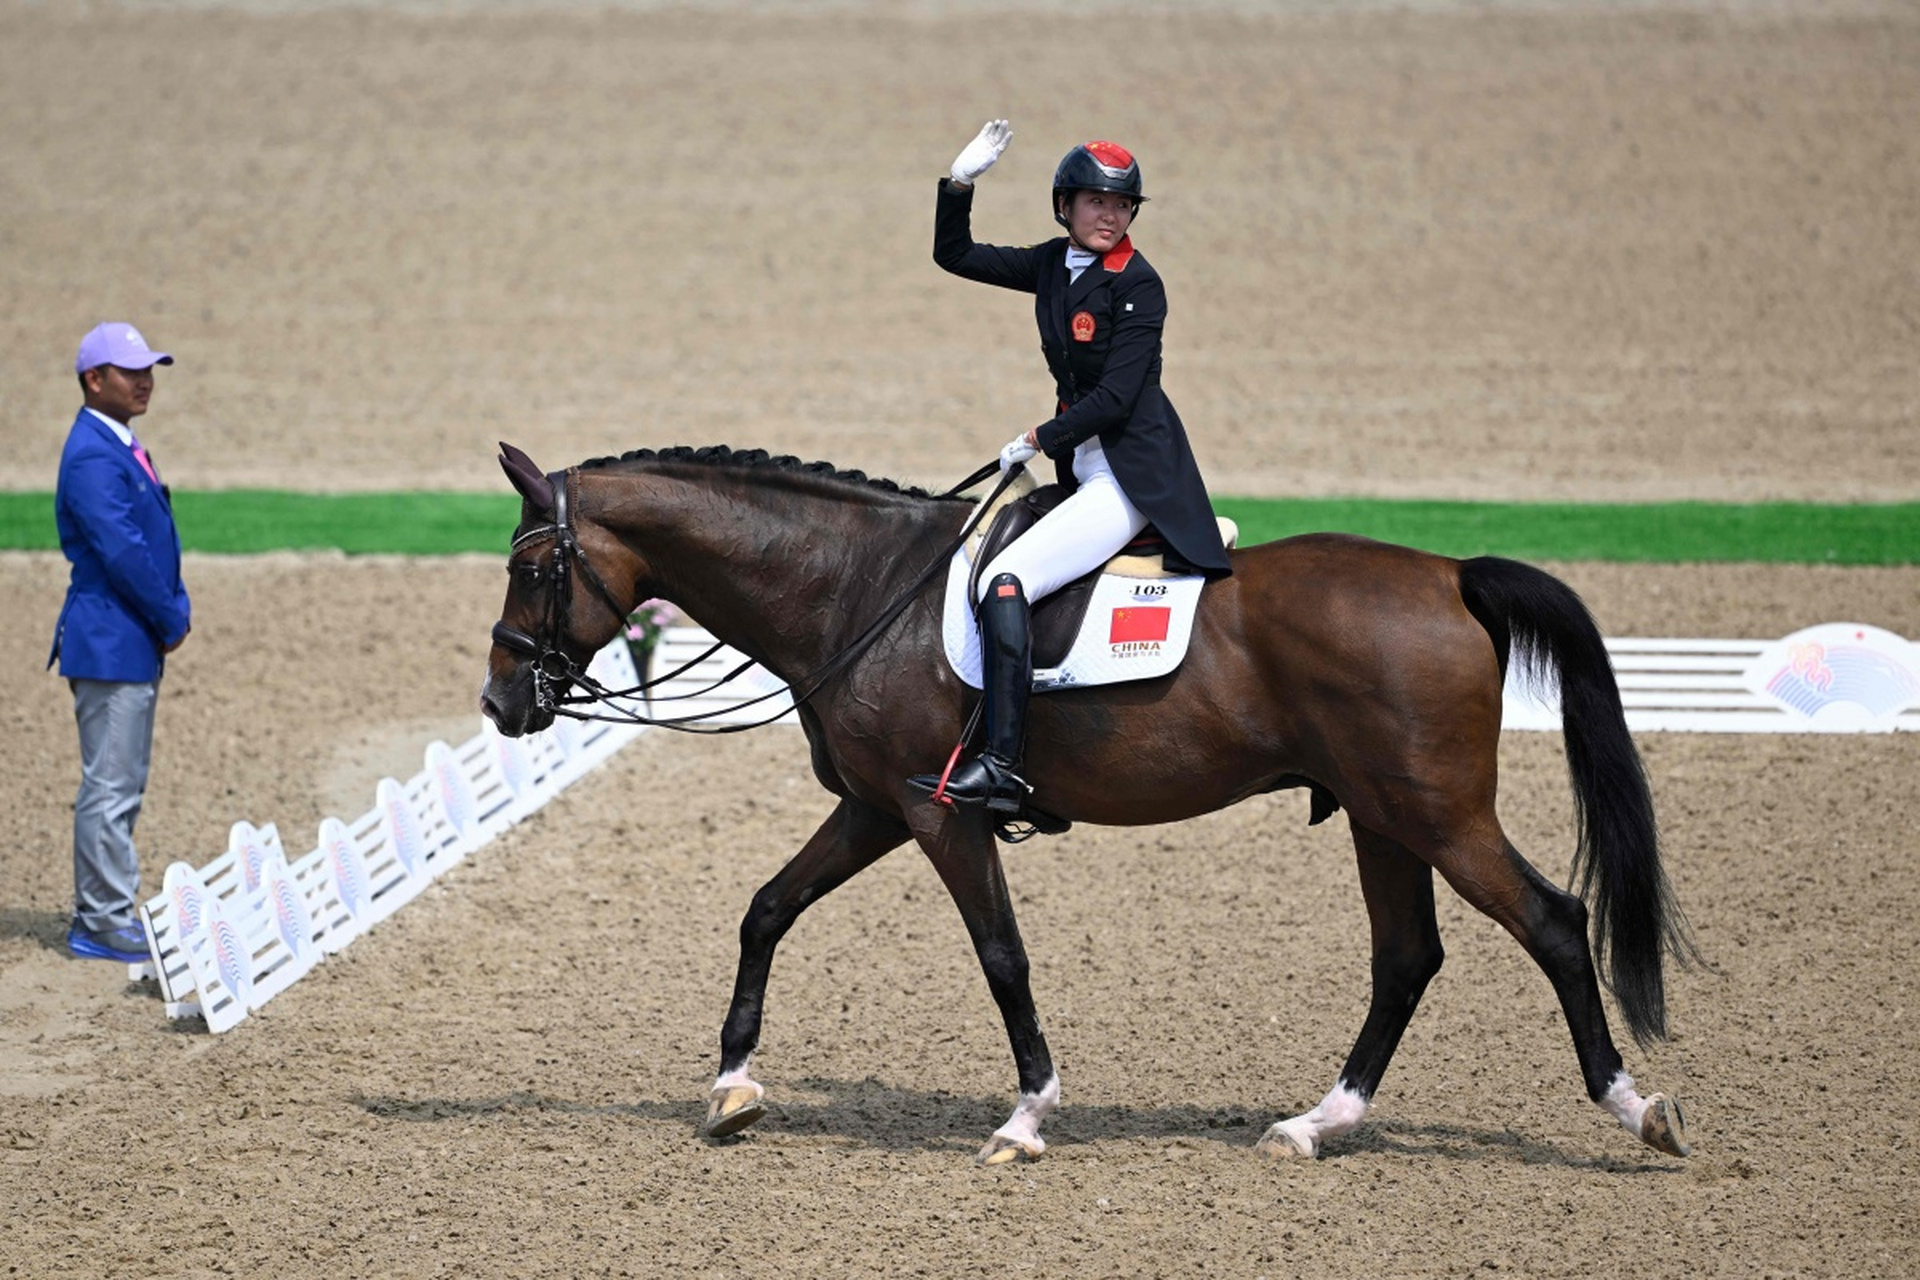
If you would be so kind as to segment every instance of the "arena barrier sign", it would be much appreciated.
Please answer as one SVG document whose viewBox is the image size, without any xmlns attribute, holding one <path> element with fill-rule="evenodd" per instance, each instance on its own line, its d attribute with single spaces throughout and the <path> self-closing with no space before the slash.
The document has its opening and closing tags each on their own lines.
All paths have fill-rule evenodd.
<svg viewBox="0 0 1920 1280">
<path fill-rule="evenodd" d="M 1774 641 L 1623 638 L 1606 641 L 1631 730 L 1730 733 L 1879 733 L 1920 730 L 1920 647 L 1891 632 L 1864 624 L 1837 622 L 1815 625 Z M 1509 669 L 1503 727 L 1526 730 L 1560 730 L 1557 689 L 1524 687 L 1517 671 Z"/>
<path fill-rule="evenodd" d="M 283 857 L 279 832 L 273 824 L 258 828 L 243 820 L 230 827 L 227 852 L 197 870 L 178 861 L 167 869 L 161 893 L 140 908 L 149 941 L 150 964 L 131 966 L 135 976 L 152 976 L 157 980 L 171 1016 L 181 1016 L 180 1008 L 192 1005 L 193 979 L 183 939 L 203 933 L 207 900 L 232 898 L 244 892 L 260 892 L 263 870 L 268 857 Z"/>
<path fill-rule="evenodd" d="M 141 905 L 152 962 L 130 967 L 130 976 L 156 978 L 170 1018 L 202 1017 L 211 1033 L 225 1032 L 421 893 L 426 886 L 599 765 L 643 731 L 637 724 L 561 720 L 548 730 L 519 740 L 504 738 L 485 720 L 478 734 L 455 748 L 439 740 L 426 746 L 423 770 L 405 783 L 387 777 L 377 782 L 374 807 L 350 823 L 330 816 L 322 820 L 314 849 L 289 866 L 277 827 L 233 823 L 226 852 L 198 869 L 181 860 L 167 867 L 161 893 Z M 596 655 L 588 670 L 606 687 L 626 688 L 639 683 L 629 649 L 621 638 Z"/>
</svg>

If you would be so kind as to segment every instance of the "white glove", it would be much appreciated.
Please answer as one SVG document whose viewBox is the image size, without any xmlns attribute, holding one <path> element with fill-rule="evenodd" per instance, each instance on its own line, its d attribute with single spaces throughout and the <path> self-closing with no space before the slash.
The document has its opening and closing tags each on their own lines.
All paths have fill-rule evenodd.
<svg viewBox="0 0 1920 1280">
<path fill-rule="evenodd" d="M 1023 434 L 1004 447 L 1000 454 L 999 463 L 1002 474 L 1010 471 L 1015 465 L 1023 463 L 1036 456 L 1038 451 L 1032 444 L 1028 443 L 1027 436 Z"/>
<path fill-rule="evenodd" d="M 951 181 L 969 187 L 990 169 L 1011 141 L 1013 131 L 1008 120 L 1001 119 L 987 122 L 977 136 L 962 151 L 953 163 L 950 173 Z"/>
</svg>

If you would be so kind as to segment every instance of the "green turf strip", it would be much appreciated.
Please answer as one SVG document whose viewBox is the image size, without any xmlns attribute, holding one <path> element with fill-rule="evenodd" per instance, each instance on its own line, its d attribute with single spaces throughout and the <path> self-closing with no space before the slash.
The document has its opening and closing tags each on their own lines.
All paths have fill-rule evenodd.
<svg viewBox="0 0 1920 1280">
<path fill-rule="evenodd" d="M 1920 503 L 1835 506 L 1793 503 L 1736 505 L 1688 502 L 1647 504 L 1474 503 L 1414 500 L 1320 499 L 1275 500 L 1216 498 L 1215 507 L 1241 524 L 1243 544 L 1252 544 L 1316 530 L 1345 531 L 1459 557 L 1494 554 L 1523 559 L 1677 562 L 1707 561 L 1884 565 L 1920 563 Z"/>
<path fill-rule="evenodd" d="M 172 501 L 185 550 L 222 553 L 336 549 L 354 554 L 377 553 L 436 555 L 475 551 L 504 554 L 519 516 L 520 500 L 515 494 L 415 493 L 317 494 L 250 490 L 176 491 Z M 0 493 L 0 549 L 58 549 L 51 493 Z"/>
<path fill-rule="evenodd" d="M 1658 562 L 1721 561 L 1879 565 L 1920 563 L 1920 503 L 1856 506 L 1773 503 L 1745 505 L 1697 503 L 1621 504 L 1488 503 L 1354 499 L 1221 499 L 1215 505 L 1241 525 L 1243 546 L 1319 529 L 1349 532 L 1456 556 L 1496 554 L 1528 559 Z M 184 544 L 188 550 L 242 554 L 285 549 L 428 555 L 474 552 L 503 554 L 518 514 L 518 498 L 512 494 L 400 493 L 316 494 L 233 490 L 176 493 L 174 502 Z M 0 493 L 0 550 L 57 549 L 50 493 Z"/>
</svg>

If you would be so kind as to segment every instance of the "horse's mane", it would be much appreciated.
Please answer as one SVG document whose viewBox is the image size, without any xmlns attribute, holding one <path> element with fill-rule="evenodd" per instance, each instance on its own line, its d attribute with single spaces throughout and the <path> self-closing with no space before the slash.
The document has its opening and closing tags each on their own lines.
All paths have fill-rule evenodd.
<svg viewBox="0 0 1920 1280">
<path fill-rule="evenodd" d="M 650 461 L 693 464 L 720 468 L 753 469 L 816 477 L 857 487 L 914 498 L 939 500 L 943 497 L 920 488 L 903 486 L 890 479 L 869 476 L 860 470 L 840 468 L 829 462 L 806 462 L 792 455 L 772 455 L 762 449 L 735 450 L 724 444 L 700 447 L 678 446 L 657 450 L 643 448 L 627 452 L 619 456 L 590 459 L 581 464 L 582 469 L 600 469 L 626 463 Z"/>
</svg>

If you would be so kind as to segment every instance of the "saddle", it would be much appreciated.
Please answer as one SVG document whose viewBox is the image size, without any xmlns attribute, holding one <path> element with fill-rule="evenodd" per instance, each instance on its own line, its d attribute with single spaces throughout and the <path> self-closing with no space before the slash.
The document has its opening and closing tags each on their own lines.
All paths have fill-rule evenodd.
<svg viewBox="0 0 1920 1280">
<path fill-rule="evenodd" d="M 1169 578 L 1181 575 L 1166 567 L 1164 557 L 1171 547 L 1151 524 L 1106 563 L 1047 596 L 1032 607 L 1031 622 L 1033 665 L 1037 668 L 1059 667 L 1072 647 L 1088 609 L 1095 584 L 1105 574 L 1138 579 Z M 980 575 L 998 553 L 1064 501 L 1069 493 L 1060 483 L 1038 485 L 1024 473 L 989 511 L 967 549 L 972 568 L 968 600 L 978 599 Z M 1231 550 L 1237 539 L 1237 525 L 1227 518 L 1217 517 L 1224 545 Z"/>
</svg>

